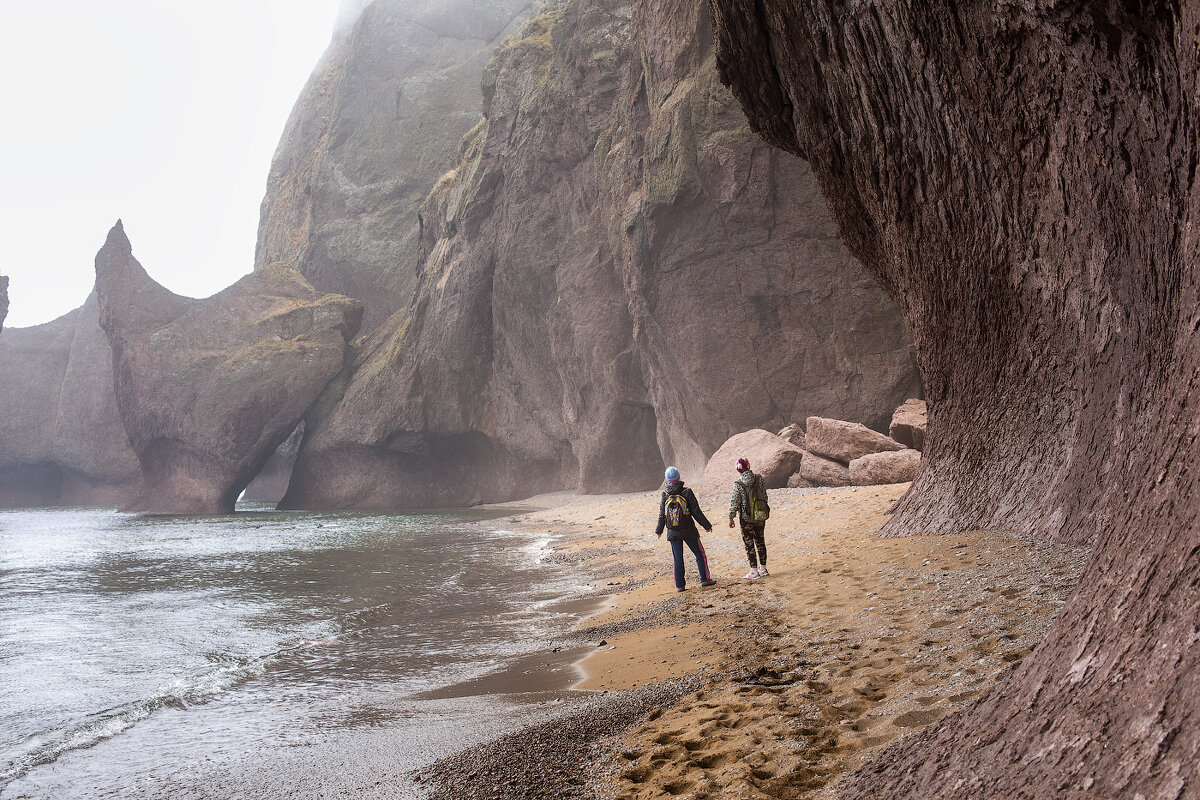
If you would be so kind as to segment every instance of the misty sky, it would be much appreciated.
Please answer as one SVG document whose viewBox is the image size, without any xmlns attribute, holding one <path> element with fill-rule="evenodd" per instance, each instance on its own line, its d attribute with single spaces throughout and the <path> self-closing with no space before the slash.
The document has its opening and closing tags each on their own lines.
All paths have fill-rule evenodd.
<svg viewBox="0 0 1200 800">
<path fill-rule="evenodd" d="M 252 269 L 258 214 L 271 159 L 287 117 L 303 85 L 331 38 L 340 0 L 109 0 L 60 0 L 44 2 L 5 2 L 0 17 L 0 133 L 4 162 L 0 212 L 0 273 L 11 275 L 9 327 L 43 323 L 81 304 L 92 287 L 94 256 L 115 220 L 123 219 L 137 258 L 155 278 L 177 293 L 207 297 Z"/>
</svg>

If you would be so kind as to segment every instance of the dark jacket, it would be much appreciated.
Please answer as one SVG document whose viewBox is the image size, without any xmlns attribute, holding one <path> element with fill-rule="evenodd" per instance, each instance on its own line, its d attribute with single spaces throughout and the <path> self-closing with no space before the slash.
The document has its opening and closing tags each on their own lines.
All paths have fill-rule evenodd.
<svg viewBox="0 0 1200 800">
<path fill-rule="evenodd" d="M 660 499 L 660 511 L 655 535 L 661 535 L 665 527 L 668 541 L 697 539 L 700 535 L 696 525 L 697 520 L 705 530 L 711 530 L 712 526 L 703 513 L 694 494 L 690 488 L 685 488 L 682 480 L 668 484 Z M 669 494 L 682 494 L 688 506 L 689 514 L 684 516 L 678 528 L 667 528 L 666 507 L 666 502 Z"/>
</svg>

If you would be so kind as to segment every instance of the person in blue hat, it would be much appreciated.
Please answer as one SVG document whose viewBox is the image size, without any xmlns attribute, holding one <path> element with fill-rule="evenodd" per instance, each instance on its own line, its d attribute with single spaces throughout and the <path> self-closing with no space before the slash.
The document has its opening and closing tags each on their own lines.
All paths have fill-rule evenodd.
<svg viewBox="0 0 1200 800">
<path fill-rule="evenodd" d="M 666 486 L 661 496 L 659 517 L 655 535 L 660 538 L 665 530 L 672 549 L 674 564 L 674 578 L 677 591 L 682 592 L 686 587 L 683 547 L 685 543 L 695 556 L 702 586 L 710 586 L 716 584 L 710 574 L 706 555 L 697 526 L 697 521 L 709 533 L 713 527 L 702 511 L 692 490 L 684 486 L 678 469 L 671 465 L 665 472 Z"/>
</svg>

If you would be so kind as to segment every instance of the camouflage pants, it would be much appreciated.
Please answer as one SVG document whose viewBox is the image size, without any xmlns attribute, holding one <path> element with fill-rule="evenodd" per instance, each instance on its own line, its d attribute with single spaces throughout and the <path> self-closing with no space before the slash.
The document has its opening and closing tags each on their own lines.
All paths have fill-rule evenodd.
<svg viewBox="0 0 1200 800">
<path fill-rule="evenodd" d="M 765 539 L 765 523 L 757 524 L 747 522 L 744 519 L 740 521 L 743 540 L 748 560 L 751 567 L 756 567 L 760 564 L 765 567 L 767 558 Z"/>
</svg>

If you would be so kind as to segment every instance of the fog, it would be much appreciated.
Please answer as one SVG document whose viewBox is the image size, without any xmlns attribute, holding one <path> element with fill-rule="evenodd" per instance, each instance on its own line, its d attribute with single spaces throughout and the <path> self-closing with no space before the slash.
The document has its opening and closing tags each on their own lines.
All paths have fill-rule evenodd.
<svg viewBox="0 0 1200 800">
<path fill-rule="evenodd" d="M 365 3 L 352 0 L 340 11 L 338 0 L 212 0 L 188 3 L 153 0 L 69 0 L 51 3 L 6 3 L 0 23 L 0 105 L 6 118 L 0 134 L 6 167 L 0 202 L 0 273 L 11 276 L 8 328 L 46 322 L 83 303 L 93 283 L 93 259 L 112 224 L 121 217 L 140 261 L 156 279 L 180 294 L 207 297 L 252 269 L 259 209 L 272 156 L 293 103 L 330 40 L 335 24 L 351 19 Z"/>
</svg>

